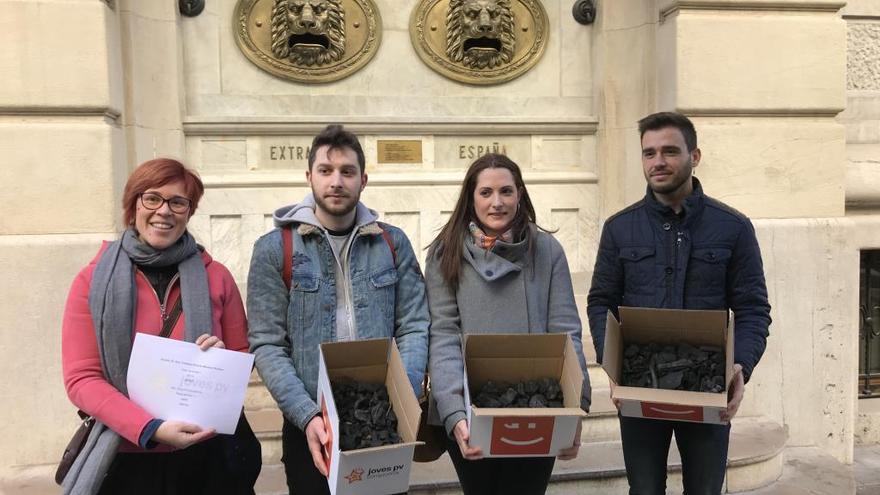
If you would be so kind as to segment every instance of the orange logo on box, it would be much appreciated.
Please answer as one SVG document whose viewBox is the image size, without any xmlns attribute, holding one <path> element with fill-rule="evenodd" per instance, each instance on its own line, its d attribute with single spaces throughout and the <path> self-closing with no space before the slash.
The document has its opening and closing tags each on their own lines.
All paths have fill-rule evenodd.
<svg viewBox="0 0 880 495">
<path fill-rule="evenodd" d="M 356 468 L 348 475 L 343 477 L 348 480 L 349 485 L 354 482 L 363 480 L 363 476 L 364 470 L 361 468 Z"/>
<path fill-rule="evenodd" d="M 643 402 L 641 404 L 642 416 L 646 418 L 651 418 L 699 422 L 703 422 L 703 408 L 696 406 L 689 406 L 670 404 Z"/>
<path fill-rule="evenodd" d="M 555 417 L 494 417 L 490 450 L 491 455 L 540 455 L 549 454 L 555 422 Z"/>
</svg>

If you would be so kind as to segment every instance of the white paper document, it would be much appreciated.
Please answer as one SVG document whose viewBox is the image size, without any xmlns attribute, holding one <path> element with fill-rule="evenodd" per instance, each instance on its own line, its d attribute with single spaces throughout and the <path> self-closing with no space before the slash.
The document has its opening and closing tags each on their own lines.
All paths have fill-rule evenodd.
<svg viewBox="0 0 880 495">
<path fill-rule="evenodd" d="M 183 421 L 199 425 L 203 428 L 212 428 L 223 434 L 234 434 L 240 414 L 254 359 L 251 354 L 216 348 L 203 351 L 195 344 L 141 333 L 137 332 L 130 358 L 127 379 L 128 392 L 131 400 L 159 419 Z"/>
</svg>

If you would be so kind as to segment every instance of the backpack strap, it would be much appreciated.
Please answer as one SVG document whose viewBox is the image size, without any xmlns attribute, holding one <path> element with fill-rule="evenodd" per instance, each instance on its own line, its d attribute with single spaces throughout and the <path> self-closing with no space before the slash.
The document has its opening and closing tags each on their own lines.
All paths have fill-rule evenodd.
<svg viewBox="0 0 880 495">
<path fill-rule="evenodd" d="M 382 226 L 383 225 L 377 222 L 381 231 L 381 234 L 387 245 L 392 255 L 393 260 L 395 267 L 397 263 L 397 255 L 396 250 L 390 235 Z"/>
<path fill-rule="evenodd" d="M 291 287 L 292 275 L 293 240 L 292 235 L 292 225 L 286 225 L 281 230 L 283 245 L 283 255 L 282 278 L 289 292 Z"/>
</svg>

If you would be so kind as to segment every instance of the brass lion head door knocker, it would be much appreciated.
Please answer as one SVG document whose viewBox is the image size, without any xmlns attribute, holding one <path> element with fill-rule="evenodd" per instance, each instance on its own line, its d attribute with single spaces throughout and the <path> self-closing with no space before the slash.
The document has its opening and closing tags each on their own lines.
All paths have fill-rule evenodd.
<svg viewBox="0 0 880 495">
<path fill-rule="evenodd" d="M 430 68 L 451 79 L 465 83 L 486 85 L 506 82 L 521 75 L 535 65 L 542 55 L 546 46 L 549 29 L 547 14 L 539 0 L 422 0 L 413 12 L 410 24 L 411 40 L 419 56 Z"/>
<path fill-rule="evenodd" d="M 280 77 L 300 82 L 319 83 L 334 81 L 346 77 L 363 67 L 376 53 L 381 37 L 381 18 L 373 0 L 238 0 L 233 20 L 236 42 L 246 57 L 262 69 Z"/>
</svg>

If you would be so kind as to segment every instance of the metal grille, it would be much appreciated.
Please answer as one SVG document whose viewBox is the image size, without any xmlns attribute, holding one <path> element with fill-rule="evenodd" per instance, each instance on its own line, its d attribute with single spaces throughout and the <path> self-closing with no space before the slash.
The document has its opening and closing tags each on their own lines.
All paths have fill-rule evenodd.
<svg viewBox="0 0 880 495">
<path fill-rule="evenodd" d="M 880 396 L 880 250 L 861 251 L 860 270 L 859 305 L 860 317 L 859 340 L 859 398 L 867 398 Z"/>
</svg>

